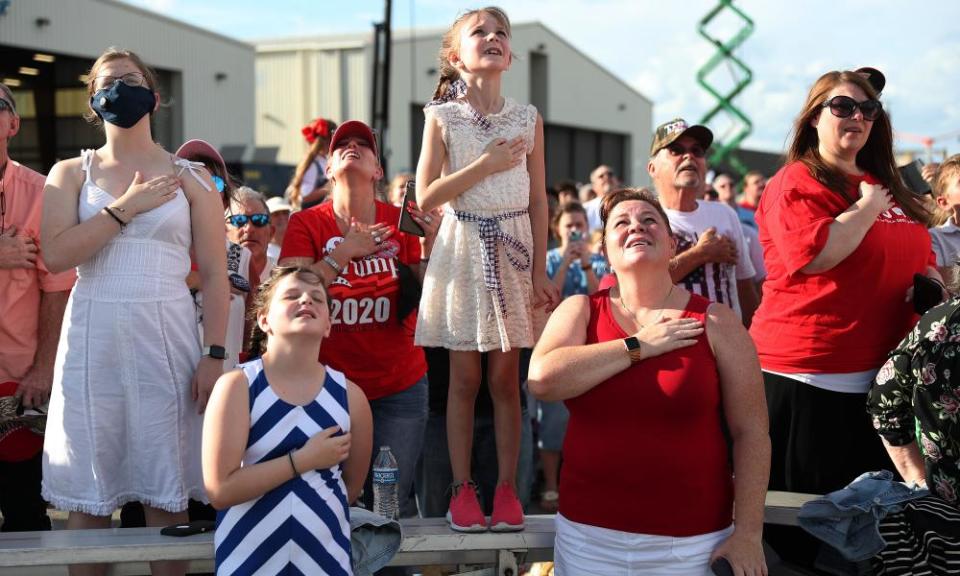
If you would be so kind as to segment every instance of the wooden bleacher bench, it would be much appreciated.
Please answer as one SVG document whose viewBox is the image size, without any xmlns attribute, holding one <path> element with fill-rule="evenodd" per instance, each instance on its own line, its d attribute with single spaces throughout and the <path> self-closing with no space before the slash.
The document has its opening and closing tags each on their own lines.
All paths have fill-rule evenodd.
<svg viewBox="0 0 960 576">
<path fill-rule="evenodd" d="M 162 536 L 156 528 L 113 528 L 100 530 L 58 530 L 47 532 L 0 533 L 0 574 L 15 576 L 66 574 L 66 565 L 93 562 L 110 563 L 112 575 L 150 574 L 147 562 L 159 560 L 188 560 L 190 572 L 213 572 L 213 533 L 183 537 Z M 499 567 L 496 573 L 504 574 L 503 569 L 520 563 L 553 559 L 554 524 L 552 515 L 528 515 L 526 529 L 522 532 L 465 534 L 451 531 L 443 518 L 407 519 L 402 521 L 404 537 L 400 550 L 391 562 L 391 566 L 421 566 L 441 564 L 484 564 Z M 797 525 L 796 516 L 801 505 L 817 496 L 797 493 L 769 492 L 766 500 L 765 521 L 774 524 Z"/>
</svg>

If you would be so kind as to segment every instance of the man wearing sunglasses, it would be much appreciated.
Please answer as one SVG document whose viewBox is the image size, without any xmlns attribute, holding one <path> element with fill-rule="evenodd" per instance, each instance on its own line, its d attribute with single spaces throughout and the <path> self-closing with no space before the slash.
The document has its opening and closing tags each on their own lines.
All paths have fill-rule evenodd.
<svg viewBox="0 0 960 576">
<path fill-rule="evenodd" d="M 738 216 L 729 206 L 718 202 L 703 202 L 698 199 L 703 188 L 706 171 L 706 153 L 712 143 L 713 134 L 706 126 L 689 124 L 680 117 L 658 126 L 651 147 L 648 170 L 677 240 L 677 254 L 671 261 L 671 272 L 674 282 L 681 283 L 690 291 L 716 302 L 726 304 L 741 316 L 748 327 L 758 301 L 753 280 L 756 273 L 750 259 Z"/>
<path fill-rule="evenodd" d="M 236 189 L 225 215 L 228 239 L 246 248 L 251 252 L 250 269 L 250 278 L 259 284 L 267 279 L 276 263 L 275 259 L 268 256 L 267 251 L 274 229 L 270 220 L 270 211 L 264 196 L 251 188 L 243 186 Z"/>
<path fill-rule="evenodd" d="M 69 292 L 75 281 L 74 270 L 53 275 L 46 270 L 38 245 L 44 176 L 10 159 L 8 155 L 8 141 L 18 133 L 20 122 L 12 92 L 0 83 L 0 295 L 0 382 L 15 382 L 17 395 L 23 408 L 40 408 L 48 403 L 61 324 Z M 0 511 L 3 517 L 3 531 L 50 530 L 50 522 L 40 492 L 42 451 L 17 457 L 15 461 L 0 461 Z M 16 431 L 4 430 L 4 442 L 20 443 L 28 441 Z M 20 447 L 4 445 L 4 452 L 21 452 Z"/>
</svg>

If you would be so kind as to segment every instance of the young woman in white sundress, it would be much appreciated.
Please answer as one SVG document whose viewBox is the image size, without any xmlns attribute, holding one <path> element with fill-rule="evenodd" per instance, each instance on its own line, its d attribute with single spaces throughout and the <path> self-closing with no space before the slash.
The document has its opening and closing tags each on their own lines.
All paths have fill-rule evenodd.
<svg viewBox="0 0 960 576">
<path fill-rule="evenodd" d="M 87 77 L 91 109 L 104 124 L 106 145 L 55 165 L 46 180 L 41 234 L 47 265 L 52 271 L 78 267 L 79 277 L 65 313 L 53 383 L 43 457 L 43 496 L 57 508 L 70 511 L 67 528 L 109 528 L 111 512 L 128 501 L 143 502 L 148 526 L 161 526 L 186 521 L 188 499 L 205 500 L 200 467 L 201 415 L 216 379 L 222 374 L 228 299 L 223 227 L 210 225 L 223 217 L 219 195 L 206 171 L 163 150 L 151 137 L 150 116 L 159 103 L 155 76 L 134 53 L 111 48 L 98 58 Z M 193 299 L 184 280 L 189 272 L 191 245 L 194 249 L 204 291 L 204 339 L 199 341 Z M 182 563 L 162 562 L 152 565 L 154 574 L 183 574 Z M 71 574 L 103 574 L 104 565 L 71 566 Z"/>
<path fill-rule="evenodd" d="M 498 472 L 490 529 L 503 531 L 523 529 L 523 513 L 514 488 L 520 444 L 519 349 L 534 346 L 533 307 L 553 307 L 559 300 L 557 289 L 546 276 L 547 204 L 544 180 L 543 123 L 535 108 L 500 96 L 501 76 L 511 64 L 509 19 L 501 9 L 490 7 L 463 13 L 443 37 L 440 51 L 441 77 L 433 100 L 425 109 L 426 121 L 417 178 L 417 198 L 422 211 L 445 205 L 445 213 L 425 277 L 417 327 L 416 344 L 450 349 L 450 387 L 447 412 L 448 443 L 454 482 L 448 518 L 453 530 L 481 531 L 487 528 L 471 478 L 470 465 L 472 446 L 474 404 L 481 380 L 481 352 L 488 352 L 488 381 L 494 405 Z"/>
<path fill-rule="evenodd" d="M 322 277 L 305 267 L 280 267 L 260 289 L 252 311 L 255 316 L 254 347 L 262 356 L 221 377 L 215 389 L 204 424 L 203 445 L 204 480 L 212 503 L 218 510 L 215 543 L 216 572 L 225 575 L 323 574 L 345 576 L 352 573 L 348 505 L 358 497 L 365 479 L 371 455 L 373 434 L 371 410 L 362 390 L 341 373 L 315 361 L 331 328 L 330 302 Z"/>
</svg>

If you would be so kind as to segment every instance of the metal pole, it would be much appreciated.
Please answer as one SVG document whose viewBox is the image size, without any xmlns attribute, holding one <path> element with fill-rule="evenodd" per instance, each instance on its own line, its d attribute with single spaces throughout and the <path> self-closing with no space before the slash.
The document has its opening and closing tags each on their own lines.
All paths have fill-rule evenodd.
<svg viewBox="0 0 960 576">
<path fill-rule="evenodd" d="M 385 153 L 389 123 L 390 95 L 390 78 L 392 54 L 392 0 L 385 0 L 384 37 L 384 56 L 382 70 L 382 95 L 381 104 L 380 151 L 382 168 L 386 176 L 387 173 L 387 157 Z"/>
</svg>

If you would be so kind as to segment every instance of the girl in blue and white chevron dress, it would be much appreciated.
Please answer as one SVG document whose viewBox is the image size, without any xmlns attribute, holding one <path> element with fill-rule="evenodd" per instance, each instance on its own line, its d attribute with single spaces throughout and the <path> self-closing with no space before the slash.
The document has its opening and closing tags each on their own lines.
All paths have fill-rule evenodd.
<svg viewBox="0 0 960 576">
<path fill-rule="evenodd" d="M 329 301 L 321 278 L 306 268 L 277 268 L 271 278 L 261 286 L 254 311 L 256 315 L 255 340 L 260 342 L 261 358 L 239 366 L 218 380 L 207 408 L 203 432 L 203 477 L 210 501 L 218 511 L 215 538 L 216 571 L 218 575 L 277 574 L 352 575 L 348 508 L 362 489 L 372 449 L 372 426 L 369 406 L 362 391 L 340 373 L 316 362 L 321 344 L 331 329 Z"/>
</svg>

